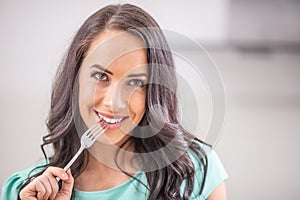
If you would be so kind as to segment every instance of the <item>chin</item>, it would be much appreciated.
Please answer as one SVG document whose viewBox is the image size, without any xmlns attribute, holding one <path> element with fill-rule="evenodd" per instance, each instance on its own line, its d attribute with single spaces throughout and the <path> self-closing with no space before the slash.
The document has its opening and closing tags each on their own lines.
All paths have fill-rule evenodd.
<svg viewBox="0 0 300 200">
<path fill-rule="evenodd" d="M 118 136 L 115 136 L 114 133 L 110 133 L 110 131 L 106 132 L 105 133 L 106 139 L 107 139 L 109 143 L 114 145 L 119 146 L 123 144 L 123 143 L 131 136 L 124 133 L 118 133 L 117 132 Z M 120 135 L 118 134 L 122 134 L 122 136 Z"/>
</svg>

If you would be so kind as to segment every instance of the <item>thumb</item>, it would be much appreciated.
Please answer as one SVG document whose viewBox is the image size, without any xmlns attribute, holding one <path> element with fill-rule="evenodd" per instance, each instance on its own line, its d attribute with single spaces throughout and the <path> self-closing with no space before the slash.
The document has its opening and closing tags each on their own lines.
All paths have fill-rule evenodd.
<svg viewBox="0 0 300 200">
<path fill-rule="evenodd" d="M 67 172 L 68 177 L 66 178 L 68 179 L 63 180 L 62 183 L 61 191 L 59 191 L 59 193 L 69 196 L 71 196 L 73 188 L 74 183 L 74 179 L 71 172 L 71 170 L 70 168 Z"/>
</svg>

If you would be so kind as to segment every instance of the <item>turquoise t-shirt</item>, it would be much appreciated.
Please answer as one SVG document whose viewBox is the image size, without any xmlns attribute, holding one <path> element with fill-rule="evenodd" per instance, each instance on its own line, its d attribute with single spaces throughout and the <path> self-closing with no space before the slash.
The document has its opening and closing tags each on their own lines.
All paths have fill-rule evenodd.
<svg viewBox="0 0 300 200">
<path fill-rule="evenodd" d="M 75 200 L 80 200 L 87 199 L 91 200 L 95 199 L 108 200 L 146 200 L 149 193 L 145 186 L 133 178 L 139 179 L 143 183 L 147 185 L 147 181 L 146 176 L 144 172 L 141 171 L 137 173 L 136 172 L 135 176 L 122 184 L 113 188 L 106 190 L 91 192 L 87 192 L 81 191 L 74 189 Z M 206 181 L 204 187 L 203 192 L 201 196 L 199 196 L 200 187 L 202 182 L 203 175 L 202 166 L 199 166 L 199 162 L 197 162 L 197 157 L 192 153 L 190 154 L 193 162 L 195 166 L 195 176 L 194 189 L 191 196 L 191 199 L 196 200 L 205 200 L 209 195 L 221 182 L 225 180 L 228 176 L 219 158 L 213 149 L 207 156 L 208 160 L 208 167 Z M 28 175 L 33 168 L 37 166 L 40 166 L 46 163 L 46 160 L 43 160 L 36 165 L 30 168 L 20 172 L 16 173 L 9 178 L 5 183 L 2 189 L 1 200 L 16 200 L 21 186 L 24 184 Z M 184 181 L 181 187 L 181 192 L 185 191 L 184 190 L 185 183 Z"/>
</svg>

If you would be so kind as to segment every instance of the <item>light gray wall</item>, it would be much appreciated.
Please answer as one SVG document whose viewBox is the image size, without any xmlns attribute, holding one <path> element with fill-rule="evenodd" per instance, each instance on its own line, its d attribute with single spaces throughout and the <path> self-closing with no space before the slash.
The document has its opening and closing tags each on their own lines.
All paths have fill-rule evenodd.
<svg viewBox="0 0 300 200">
<path fill-rule="evenodd" d="M 300 92 L 299 88 L 300 82 L 300 53 L 290 54 L 292 53 L 277 52 L 268 54 L 244 53 L 233 51 L 226 52 L 212 53 L 212 56 L 217 64 L 224 79 L 227 97 L 227 115 L 222 137 L 216 147 L 217 150 L 223 159 L 224 164 L 229 171 L 230 177 L 227 183 L 228 191 L 230 199 L 237 200 L 266 199 L 275 200 L 286 199 L 295 200 L 300 199 L 300 195 L 298 191 L 300 174 L 298 170 L 300 166 Z"/>
<path fill-rule="evenodd" d="M 300 175 L 299 171 L 300 163 L 300 140 L 299 135 L 300 125 L 300 53 L 288 51 L 254 52 L 241 51 L 225 44 L 233 39 L 230 9 L 234 7 L 231 2 L 223 0 L 203 1 L 191 0 L 187 1 L 131 1 L 142 7 L 156 18 L 162 27 L 182 33 L 200 42 L 207 43 L 208 50 L 222 75 L 227 97 L 226 112 L 226 118 L 221 138 L 216 145 L 216 149 L 222 160 L 230 176 L 227 182 L 228 193 L 229 199 L 237 200 L 258 199 L 300 199 L 298 191 Z M 75 32 L 86 18 L 100 7 L 112 1 L 47 1 L 7 1 L 0 2 L 0 55 L 1 59 L 0 76 L 0 152 L 1 158 L 0 187 L 12 173 L 30 166 L 43 156 L 39 148 L 41 137 L 47 133 L 44 123 L 48 110 L 51 85 L 57 66 L 73 36 Z M 209 43 L 214 44 L 214 48 L 209 49 Z"/>
</svg>

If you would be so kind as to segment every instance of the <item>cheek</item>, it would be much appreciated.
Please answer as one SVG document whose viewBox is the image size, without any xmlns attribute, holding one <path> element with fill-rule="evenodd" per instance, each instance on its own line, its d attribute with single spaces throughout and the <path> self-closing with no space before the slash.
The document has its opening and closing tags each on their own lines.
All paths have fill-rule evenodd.
<svg viewBox="0 0 300 200">
<path fill-rule="evenodd" d="M 95 105 L 96 91 L 96 87 L 94 83 L 84 82 L 80 82 L 79 87 L 79 92 L 78 96 L 79 100 L 79 107 L 82 112 L 84 108 L 89 107 Z"/>
<path fill-rule="evenodd" d="M 93 102 L 94 106 L 99 105 L 101 105 L 102 102 L 107 95 L 107 89 L 100 84 L 98 84 L 94 86 L 93 91 L 91 91 L 89 95 L 90 97 L 90 101 Z"/>
<path fill-rule="evenodd" d="M 142 92 L 135 92 L 131 97 L 129 100 L 129 107 L 130 113 L 134 120 L 140 120 L 144 114 L 146 105 L 146 92 L 144 91 Z"/>
</svg>

